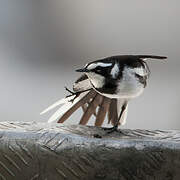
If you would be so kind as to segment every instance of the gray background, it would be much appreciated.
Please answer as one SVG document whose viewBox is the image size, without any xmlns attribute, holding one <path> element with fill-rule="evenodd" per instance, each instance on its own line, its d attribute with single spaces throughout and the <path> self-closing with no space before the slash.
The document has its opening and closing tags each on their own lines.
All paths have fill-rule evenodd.
<svg viewBox="0 0 180 180">
<path fill-rule="evenodd" d="M 158 0 L 145 1 L 143 0 L 123 0 L 125 1 L 113 0 L 109 1 L 103 0 L 35 0 L 0 0 L 0 97 L 0 119 L 3 121 L 37 121 L 46 122 L 53 111 L 43 116 L 39 116 L 39 112 L 57 100 L 65 96 L 64 86 L 72 87 L 73 81 L 80 75 L 73 70 L 82 66 L 87 62 L 103 57 L 120 54 L 149 54 L 164 55 L 168 56 L 168 61 L 164 62 L 160 61 L 149 61 L 149 65 L 151 70 L 151 76 L 148 87 L 142 96 L 130 102 L 128 118 L 127 124 L 123 127 L 129 128 L 166 129 L 180 129 L 179 95 L 180 87 L 179 78 L 180 74 L 179 70 L 180 24 L 180 1 Z M 67 123 L 74 123 L 79 114 L 77 114 Z"/>
</svg>

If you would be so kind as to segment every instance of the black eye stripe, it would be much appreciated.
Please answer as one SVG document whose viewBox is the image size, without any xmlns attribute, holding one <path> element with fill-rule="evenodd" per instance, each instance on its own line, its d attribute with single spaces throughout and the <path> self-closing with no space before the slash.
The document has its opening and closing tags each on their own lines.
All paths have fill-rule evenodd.
<svg viewBox="0 0 180 180">
<path fill-rule="evenodd" d="M 99 70 L 103 69 L 101 68 L 103 67 L 98 66 L 94 69 Z"/>
<path fill-rule="evenodd" d="M 98 66 L 94 69 L 99 70 L 107 69 L 111 66 L 101 67 L 103 66 Z"/>
</svg>

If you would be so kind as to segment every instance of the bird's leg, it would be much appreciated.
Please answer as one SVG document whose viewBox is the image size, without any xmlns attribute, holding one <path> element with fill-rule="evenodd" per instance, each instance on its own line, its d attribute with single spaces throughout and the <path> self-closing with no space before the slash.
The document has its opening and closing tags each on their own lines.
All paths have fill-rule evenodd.
<svg viewBox="0 0 180 180">
<path fill-rule="evenodd" d="M 66 91 L 67 91 L 71 94 L 65 97 L 67 98 L 72 96 L 76 96 L 71 100 L 70 101 L 70 102 L 74 102 L 74 100 L 82 93 L 90 90 L 92 89 L 86 89 L 88 90 L 74 92 L 69 89 L 66 87 L 65 86 Z"/>
<path fill-rule="evenodd" d="M 66 87 L 65 86 L 65 90 L 69 92 L 71 95 L 68 96 L 68 97 L 69 97 L 75 94 L 76 93 L 72 91 Z M 67 96 L 66 96 L 66 97 L 67 97 Z"/>
<path fill-rule="evenodd" d="M 108 135 L 109 134 L 115 131 L 118 131 L 118 123 L 116 123 L 113 127 L 109 128 L 103 128 L 106 132 L 107 130 Z"/>
<path fill-rule="evenodd" d="M 76 98 L 82 93 L 80 92 L 74 92 L 70 90 L 66 87 L 65 86 L 66 92 L 67 90 L 70 94 L 71 95 L 67 95 L 66 98 L 73 96 L 74 96 L 74 98 L 68 101 L 73 103 Z"/>
<path fill-rule="evenodd" d="M 69 101 L 70 102 L 72 102 L 73 104 L 74 100 L 81 94 L 78 92 L 74 92 L 69 89 L 66 87 L 65 86 L 66 92 L 67 90 L 70 94 L 71 95 L 67 95 L 66 98 L 73 96 L 76 96 L 74 98 Z"/>
<path fill-rule="evenodd" d="M 122 131 L 118 130 L 118 125 L 123 113 L 124 113 L 125 110 L 127 106 L 127 102 L 125 102 L 122 107 L 121 112 L 115 125 L 111 128 L 104 128 L 105 132 L 107 129 L 107 134 L 109 134 L 116 131 L 122 133 Z"/>
</svg>

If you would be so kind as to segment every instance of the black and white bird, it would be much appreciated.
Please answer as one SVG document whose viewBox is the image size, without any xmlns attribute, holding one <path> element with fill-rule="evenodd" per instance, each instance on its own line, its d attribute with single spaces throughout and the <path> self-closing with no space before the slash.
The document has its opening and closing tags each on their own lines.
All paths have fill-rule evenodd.
<svg viewBox="0 0 180 180">
<path fill-rule="evenodd" d="M 81 69 L 75 70 L 84 74 L 74 83 L 73 88 L 73 92 L 67 89 L 71 94 L 65 98 L 60 100 L 46 109 L 40 114 L 43 114 L 48 111 L 55 107 L 63 104 L 51 117 L 48 122 L 56 121 L 62 123 L 69 118 L 69 116 L 79 108 L 82 107 L 83 113 L 79 123 L 84 125 L 88 123 L 88 121 L 93 114 L 96 118 L 95 122 L 95 126 L 101 126 L 103 123 L 107 113 L 108 119 L 108 123 L 111 123 L 113 126 L 112 130 L 116 130 L 119 126 L 125 124 L 127 115 L 128 107 L 128 102 L 132 99 L 137 97 L 142 94 L 144 90 L 147 85 L 147 81 L 150 75 L 150 71 L 146 61 L 148 59 L 167 59 L 163 56 L 147 55 L 119 55 L 105 58 L 91 62 L 87 64 Z"/>
</svg>

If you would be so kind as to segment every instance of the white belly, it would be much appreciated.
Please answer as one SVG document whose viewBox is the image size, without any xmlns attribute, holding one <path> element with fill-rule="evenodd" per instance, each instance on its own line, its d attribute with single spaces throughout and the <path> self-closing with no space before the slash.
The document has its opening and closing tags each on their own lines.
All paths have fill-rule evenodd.
<svg viewBox="0 0 180 180">
<path fill-rule="evenodd" d="M 144 85 L 138 82 L 139 81 L 133 82 L 129 81 L 131 82 L 122 82 L 119 86 L 116 93 L 118 94 L 116 95 L 120 98 L 133 98 L 137 97 L 143 93 L 144 89 Z"/>
<path fill-rule="evenodd" d="M 125 99 L 131 99 L 137 97 L 143 93 L 144 89 L 144 87 L 140 88 L 135 89 L 137 90 L 124 90 L 126 91 L 122 90 L 118 91 L 117 94 L 109 94 L 103 93 L 97 92 L 103 95 L 109 98 L 122 99 L 120 98 Z"/>
<path fill-rule="evenodd" d="M 115 94 L 101 94 L 103 95 L 110 98 L 122 98 L 129 99 L 137 97 L 143 93 L 144 89 L 144 84 L 140 83 L 138 78 L 135 75 L 136 69 L 133 69 L 125 68 L 123 72 L 123 78 L 120 80 L 119 80 L 117 89 Z M 145 75 L 141 73 L 141 74 L 138 72 L 139 75 Z"/>
<path fill-rule="evenodd" d="M 120 99 L 121 98 L 134 98 L 140 95 L 141 95 L 144 90 L 144 84 L 140 83 L 138 78 L 135 75 L 135 73 L 138 73 L 138 74 L 143 76 L 144 75 L 141 71 L 139 72 L 139 69 L 133 69 L 125 68 L 123 72 L 123 77 L 118 83 L 119 85 L 116 92 Z"/>
</svg>

